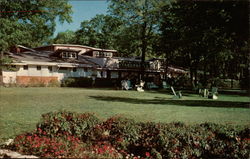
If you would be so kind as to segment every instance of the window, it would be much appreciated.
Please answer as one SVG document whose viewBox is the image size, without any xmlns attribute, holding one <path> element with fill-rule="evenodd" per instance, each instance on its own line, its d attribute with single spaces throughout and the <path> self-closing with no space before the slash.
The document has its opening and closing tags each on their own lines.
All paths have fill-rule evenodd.
<svg viewBox="0 0 250 159">
<path fill-rule="evenodd" d="M 62 58 L 77 58 L 77 54 L 74 52 L 62 52 L 61 55 Z"/>
<path fill-rule="evenodd" d="M 76 54 L 74 53 L 71 54 L 72 58 L 76 58 Z"/>
<path fill-rule="evenodd" d="M 107 53 L 107 57 L 111 57 L 112 55 L 112 53 Z"/>
<path fill-rule="evenodd" d="M 17 66 L 15 65 L 11 65 L 11 70 L 14 70 L 12 71 L 17 70 Z"/>
<path fill-rule="evenodd" d="M 28 65 L 24 65 L 23 68 L 24 70 L 28 70 Z"/>
<path fill-rule="evenodd" d="M 41 70 L 41 66 L 37 66 L 37 70 Z"/>
<path fill-rule="evenodd" d="M 77 68 L 73 68 L 73 72 L 76 72 L 77 70 Z"/>
<path fill-rule="evenodd" d="M 50 72 L 52 72 L 52 66 L 48 66 L 49 73 Z"/>
<path fill-rule="evenodd" d="M 98 56 L 103 57 L 105 55 L 104 52 L 100 52 L 100 55 Z"/>
<path fill-rule="evenodd" d="M 67 53 L 65 52 L 62 53 L 62 58 L 66 58 L 67 57 Z"/>
<path fill-rule="evenodd" d="M 99 52 L 97 51 L 95 51 L 95 55 L 98 56 L 99 56 Z"/>
<path fill-rule="evenodd" d="M 88 68 L 84 68 L 84 72 L 88 72 Z"/>
</svg>

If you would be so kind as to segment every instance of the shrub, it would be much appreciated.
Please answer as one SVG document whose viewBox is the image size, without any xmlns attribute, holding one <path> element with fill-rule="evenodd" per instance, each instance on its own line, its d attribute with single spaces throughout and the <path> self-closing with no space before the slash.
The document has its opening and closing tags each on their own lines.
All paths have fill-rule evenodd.
<svg viewBox="0 0 250 159">
<path fill-rule="evenodd" d="M 83 113 L 83 114 L 71 112 L 61 111 L 63 112 L 55 112 L 44 114 L 42 116 L 42 123 L 41 121 L 38 125 L 37 123 L 37 128 L 41 129 L 43 131 L 47 132 L 47 136 L 48 135 L 52 137 L 56 136 L 71 135 L 78 137 L 82 139 L 86 140 L 87 134 L 91 131 L 93 127 L 99 123 L 100 121 L 94 114 L 88 113 Z"/>
<path fill-rule="evenodd" d="M 110 118 L 105 121 L 101 122 L 97 117 L 90 113 L 82 113 L 84 114 L 63 111 L 44 114 L 41 123 L 37 124 L 37 129 L 33 132 L 17 136 L 14 141 L 14 148 L 20 152 L 25 153 L 31 153 L 43 157 L 54 157 L 109 158 L 140 158 L 158 158 L 156 159 L 168 158 L 248 158 L 250 154 L 250 129 L 247 127 L 235 127 L 210 123 L 205 123 L 198 125 L 187 125 L 181 122 L 173 123 L 155 123 L 151 122 L 145 123 L 139 123 L 122 116 L 115 116 Z"/>
<path fill-rule="evenodd" d="M 108 144 L 97 144 L 94 146 L 90 146 L 81 141 L 80 139 L 73 136 L 66 136 L 56 137 L 52 138 L 47 136 L 42 136 L 36 133 L 31 134 L 27 133 L 27 134 L 20 135 L 16 137 L 14 141 L 15 143 L 15 150 L 16 150 L 22 153 L 28 154 L 32 153 L 34 155 L 41 156 L 39 157 L 54 158 L 108 158 L 121 158 L 120 154 L 110 145 Z M 42 134 L 47 132 L 44 132 L 40 129 L 38 129 Z"/>
<path fill-rule="evenodd" d="M 95 82 L 95 86 L 98 87 L 110 87 L 119 86 L 119 84 L 117 84 L 117 80 L 113 79 L 112 80 L 110 79 L 101 78 L 97 78 Z"/>
<path fill-rule="evenodd" d="M 47 85 L 47 87 L 60 87 L 61 84 L 60 83 L 58 80 L 53 80 L 53 79 L 49 81 Z"/>
<path fill-rule="evenodd" d="M 73 136 L 69 136 L 62 138 L 56 138 L 58 137 L 53 138 L 46 136 L 41 136 L 41 134 L 34 133 L 30 134 L 28 133 L 26 134 L 20 135 L 16 137 L 14 141 L 15 143 L 15 147 L 19 152 L 28 154 L 31 153 L 38 156 L 43 157 L 67 157 L 69 156 L 74 157 L 78 157 L 77 155 L 80 151 L 84 151 L 86 146 L 77 138 Z M 46 133 L 47 132 L 41 131 L 42 133 Z"/>
<path fill-rule="evenodd" d="M 92 79 L 90 78 L 85 78 L 79 77 L 75 78 L 71 77 L 70 78 L 64 79 L 62 82 L 61 86 L 64 87 L 91 87 L 92 85 Z"/>
<path fill-rule="evenodd" d="M 135 142 L 138 138 L 140 128 L 138 124 L 137 125 L 135 121 L 122 116 L 115 116 L 108 119 L 102 123 L 96 126 L 91 132 L 91 140 L 95 142 L 100 141 L 107 141 L 111 143 L 113 145 L 119 150 L 124 149 L 122 150 L 127 150 L 128 146 L 135 143 Z"/>
</svg>

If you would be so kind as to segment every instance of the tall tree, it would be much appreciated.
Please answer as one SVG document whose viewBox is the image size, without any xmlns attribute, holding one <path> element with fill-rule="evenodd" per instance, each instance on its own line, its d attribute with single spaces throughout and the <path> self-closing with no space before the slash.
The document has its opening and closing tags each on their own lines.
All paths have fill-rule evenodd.
<svg viewBox="0 0 250 159">
<path fill-rule="evenodd" d="M 71 8 L 67 1 L 55 0 L 32 0 L 26 1 L 28 0 L 13 1 L 5 0 L 1 0 L 0 3 L 1 12 L 0 15 L 0 22 L 1 26 L 0 33 L 0 44 L 1 48 L 0 49 L 1 52 L 16 44 L 21 44 L 32 47 L 40 45 L 47 40 L 48 37 L 52 36 L 55 29 L 56 22 L 55 21 L 58 16 L 61 23 L 65 22 L 63 21 L 71 22 L 70 14 L 72 13 Z"/>
<path fill-rule="evenodd" d="M 116 38 L 119 28 L 121 24 L 119 19 L 111 17 L 112 16 L 100 14 L 102 15 L 97 15 L 93 18 L 90 20 L 86 20 L 81 23 L 81 25 L 80 29 L 76 31 L 76 43 L 86 45 L 103 48 L 107 48 L 116 49 L 116 45 L 115 44 Z"/>
<path fill-rule="evenodd" d="M 121 0 L 110 0 L 109 11 L 110 12 L 112 16 L 116 17 L 122 20 L 126 28 L 130 28 L 129 30 L 134 33 L 133 34 L 133 42 L 137 43 L 139 44 L 138 48 L 138 53 L 139 51 L 141 55 L 141 62 L 142 60 L 141 67 L 141 73 L 143 77 L 143 75 L 145 58 L 150 49 L 152 45 L 150 42 L 154 34 L 158 29 L 157 20 L 158 8 L 163 2 L 164 1 L 156 0 L 137 0 L 133 1 Z M 133 50 L 136 52 L 137 50 Z"/>
<path fill-rule="evenodd" d="M 235 1 L 226 2 L 222 1 L 203 2 L 197 1 L 188 2 L 186 1 L 180 0 L 170 6 L 164 6 L 162 11 L 161 26 L 161 33 L 159 52 L 167 54 L 165 56 L 172 58 L 172 62 L 178 62 L 177 59 L 181 59 L 181 65 L 190 69 L 191 77 L 191 81 L 194 75 L 196 80 L 198 70 L 204 71 L 205 79 L 209 71 L 209 78 L 220 77 L 225 69 L 229 61 L 233 60 L 237 63 L 234 54 L 236 46 L 240 48 L 243 46 L 239 43 L 245 42 L 246 38 L 238 39 L 236 35 L 241 35 L 247 29 L 246 19 L 244 18 L 244 26 L 232 28 L 235 24 L 233 24 L 237 18 L 234 11 L 242 9 L 246 12 L 241 2 Z"/>
</svg>

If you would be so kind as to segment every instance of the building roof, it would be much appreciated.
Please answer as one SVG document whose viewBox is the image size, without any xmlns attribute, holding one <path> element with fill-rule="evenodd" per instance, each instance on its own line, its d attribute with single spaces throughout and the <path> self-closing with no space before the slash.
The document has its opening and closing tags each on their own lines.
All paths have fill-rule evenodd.
<svg viewBox="0 0 250 159">
<path fill-rule="evenodd" d="M 56 57 L 50 57 L 50 54 L 54 52 L 48 51 L 31 51 L 27 51 L 25 52 L 19 53 L 15 53 L 7 52 L 8 56 L 12 58 L 14 61 L 14 63 L 18 63 L 33 64 L 40 64 L 49 65 L 50 62 L 53 65 L 58 64 L 56 65 L 64 64 L 68 64 L 73 65 L 78 64 L 76 65 L 83 64 L 90 66 L 97 67 L 99 66 L 93 62 L 89 61 L 84 58 L 80 58 L 73 60 L 69 60 L 63 59 Z"/>
<path fill-rule="evenodd" d="M 113 52 L 117 52 L 117 50 L 104 49 L 92 47 L 83 45 L 69 44 L 52 44 L 50 45 L 46 45 L 39 47 L 34 48 L 32 49 L 44 48 L 42 47 L 56 46 L 60 46 L 73 47 L 77 47 L 90 49 L 96 51 L 102 51 Z"/>
<path fill-rule="evenodd" d="M 52 55 L 63 50 L 71 51 L 75 52 L 79 52 L 80 50 L 69 48 L 71 49 L 60 49 L 60 48 L 54 52 L 53 50 L 49 51 L 46 49 L 42 49 L 43 51 L 36 50 L 36 48 L 32 49 L 21 45 L 16 45 L 19 47 L 23 49 L 24 49 L 24 51 L 20 53 L 15 53 L 9 52 L 7 53 L 10 57 L 14 59 L 14 63 L 20 65 L 24 65 L 28 64 L 33 65 L 56 65 L 60 67 L 82 67 L 80 66 L 87 67 L 92 67 L 101 69 L 122 70 L 132 70 L 137 71 L 133 68 L 119 68 L 119 62 L 122 61 L 126 61 L 134 63 L 140 63 L 141 59 L 137 57 L 133 57 L 129 58 L 125 57 L 111 57 L 113 58 L 107 57 L 99 58 L 83 55 L 85 54 L 78 54 L 78 58 L 76 59 L 65 59 L 58 57 L 54 56 L 50 56 Z M 43 46 L 38 48 L 53 46 L 79 47 L 95 50 L 111 51 L 115 51 L 116 53 L 116 50 L 108 50 L 85 46 L 81 45 L 63 44 L 51 44 L 53 45 L 49 45 Z M 180 74 L 187 73 L 188 72 L 184 69 L 179 67 L 173 66 L 168 66 L 168 71 L 171 72 L 182 73 Z M 154 58 L 146 61 L 145 62 L 153 63 L 154 61 L 163 60 L 161 59 Z M 146 71 L 164 71 L 163 67 L 162 69 L 147 69 Z M 158 64 L 157 67 L 158 68 Z"/>
</svg>

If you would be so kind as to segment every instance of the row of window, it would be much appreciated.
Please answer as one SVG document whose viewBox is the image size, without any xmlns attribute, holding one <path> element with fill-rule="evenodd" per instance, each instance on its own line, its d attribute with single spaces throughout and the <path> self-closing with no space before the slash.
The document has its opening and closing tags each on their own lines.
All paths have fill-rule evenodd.
<svg viewBox="0 0 250 159">
<path fill-rule="evenodd" d="M 96 57 L 112 57 L 112 53 L 108 52 L 100 52 L 96 51 L 94 52 Z"/>
<path fill-rule="evenodd" d="M 60 66 L 59 71 L 70 71 L 72 69 L 65 67 L 61 67 Z M 77 72 L 77 68 L 72 68 L 73 73 L 74 72 Z M 83 68 L 84 70 L 84 72 L 88 72 L 88 69 L 87 68 Z"/>
<path fill-rule="evenodd" d="M 61 55 L 62 58 L 77 58 L 77 54 L 76 53 L 68 52 L 62 52 Z"/>
<path fill-rule="evenodd" d="M 60 66 L 59 71 L 66 71 L 71 70 L 69 68 L 65 67 L 61 67 Z M 23 68 L 23 70 L 28 70 L 28 65 L 24 65 Z M 51 73 L 52 71 L 52 66 L 48 66 L 48 69 Z M 36 68 L 38 71 L 41 70 L 41 66 L 36 66 Z M 77 72 L 77 68 L 72 68 L 73 73 L 74 72 Z M 83 68 L 84 70 L 84 72 L 88 72 L 88 69 L 87 68 Z"/>
<path fill-rule="evenodd" d="M 23 68 L 23 70 L 28 70 L 28 65 L 24 65 Z M 51 73 L 52 71 L 52 66 L 48 66 L 48 69 Z M 41 66 L 36 66 L 37 71 L 38 70 L 41 70 Z"/>
</svg>

